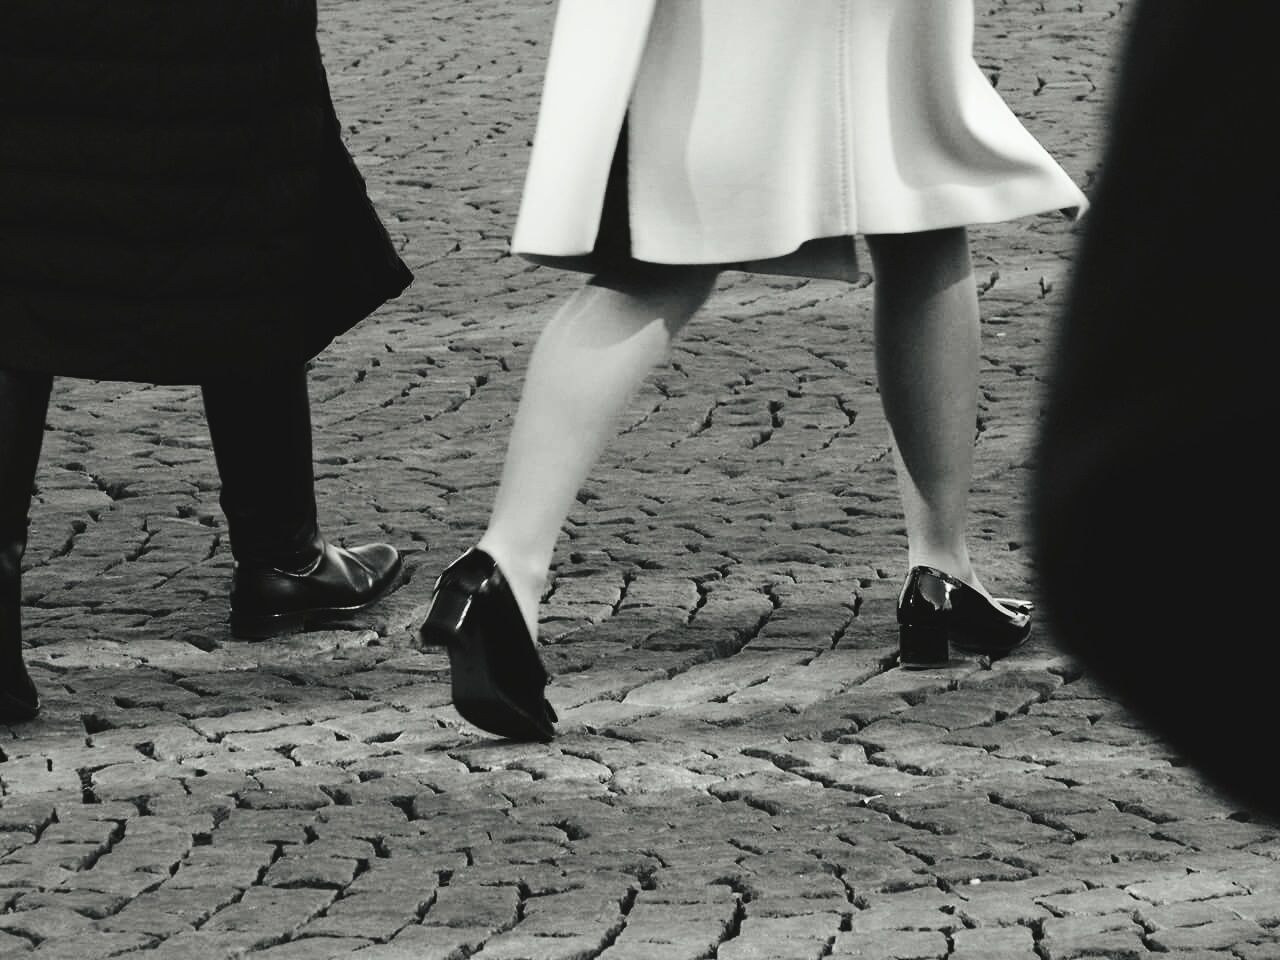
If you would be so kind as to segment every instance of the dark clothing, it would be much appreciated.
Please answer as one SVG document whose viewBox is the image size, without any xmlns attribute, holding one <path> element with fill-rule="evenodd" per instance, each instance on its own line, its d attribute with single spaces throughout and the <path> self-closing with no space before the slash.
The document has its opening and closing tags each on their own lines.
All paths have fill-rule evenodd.
<svg viewBox="0 0 1280 960">
<path fill-rule="evenodd" d="M 367 198 L 362 178 L 343 145 L 317 42 L 315 0 L 109 0 L 7 0 L 0 4 L 0 366 L 88 378 L 192 383 L 300 365 L 412 281 Z"/>
<path fill-rule="evenodd" d="M 1256 809 L 1280 815 L 1280 792 L 1271 784 L 1269 737 L 1276 727 L 1272 692 L 1280 678 L 1280 651 L 1270 613 L 1276 524 L 1272 459 L 1277 408 L 1272 349 L 1275 293 L 1274 242 L 1266 238 L 1280 211 L 1280 193 L 1266 137 L 1271 118 L 1246 91 L 1269 90 L 1273 15 L 1261 1 L 1225 8 L 1204 0 L 1141 0 L 1130 24 L 1101 175 L 1077 257 L 1067 309 L 1049 376 L 1049 397 L 1039 445 L 1033 502 L 1034 547 L 1048 613 L 1066 647 L 1207 775 Z"/>
<path fill-rule="evenodd" d="M 220 503 L 227 520 L 232 555 L 238 563 L 298 571 L 315 559 L 319 534 L 313 475 L 311 420 L 305 367 L 298 365 L 261 377 L 237 376 L 202 384 L 202 396 L 215 460 L 221 482 Z M 0 369 L 0 602 L 18 604 L 18 563 L 6 561 L 6 545 L 13 545 L 9 553 L 19 558 L 26 539 L 28 515 L 51 393 L 53 375 Z"/>
<path fill-rule="evenodd" d="M 219 503 L 227 520 L 232 554 L 237 562 L 297 571 L 313 559 L 319 530 L 314 485 L 311 423 L 306 371 L 300 365 L 257 380 L 210 381 L 202 385 L 202 398 L 221 486 Z"/>
</svg>

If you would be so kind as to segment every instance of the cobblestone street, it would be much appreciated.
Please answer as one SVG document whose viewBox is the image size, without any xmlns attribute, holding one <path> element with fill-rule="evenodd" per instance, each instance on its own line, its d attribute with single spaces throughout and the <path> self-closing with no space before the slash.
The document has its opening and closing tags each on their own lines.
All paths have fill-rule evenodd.
<svg viewBox="0 0 1280 960">
<path fill-rule="evenodd" d="M 1030 643 L 1003 660 L 965 659 L 937 672 L 897 669 L 895 608 L 907 547 L 871 355 L 870 289 L 733 272 L 629 409 L 622 432 L 582 492 L 558 551 L 541 624 L 560 736 L 550 745 L 498 741 L 465 724 L 451 708 L 446 655 L 412 648 L 436 575 L 483 530 L 530 348 L 543 321 L 579 280 L 508 254 L 554 10 L 551 0 L 320 0 L 321 39 L 337 109 L 374 201 L 417 278 L 414 285 L 318 358 L 311 377 L 322 529 L 334 541 L 388 540 L 406 553 L 406 582 L 347 628 L 250 644 L 231 639 L 226 620 L 231 563 L 198 389 L 59 380 L 49 418 L 25 572 L 27 657 L 45 703 L 38 721 L 0 730 L 0 956 L 89 960 L 111 957 L 411 960 L 1072 960 L 1162 957 L 1199 960 L 1280 960 L 1280 829 L 1212 790 L 1054 645 L 1054 625 L 1041 614 Z M 1049 349 L 1078 234 L 1064 216 L 1043 216 L 971 230 L 983 312 L 983 370 L 971 547 L 984 579 L 1000 596 L 1037 596 L 1026 540 L 1025 495 Z M 1123 0 L 991 0 L 977 6 L 977 60 L 1017 115 L 1087 192 L 1095 174 L 1125 9 Z"/>
</svg>

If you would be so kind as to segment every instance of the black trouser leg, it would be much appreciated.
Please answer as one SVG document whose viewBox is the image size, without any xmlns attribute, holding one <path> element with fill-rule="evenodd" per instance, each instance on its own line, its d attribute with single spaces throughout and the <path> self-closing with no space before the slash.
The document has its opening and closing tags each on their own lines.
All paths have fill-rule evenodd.
<svg viewBox="0 0 1280 960">
<path fill-rule="evenodd" d="M 0 722 L 30 719 L 38 708 L 38 697 L 24 666 L 21 642 L 21 562 L 26 546 L 29 508 L 41 447 L 52 382 L 49 374 L 13 371 L 0 368 Z"/>
<path fill-rule="evenodd" d="M 284 369 L 269 378 L 218 381 L 201 385 L 204 407 L 222 487 L 219 501 L 228 523 L 232 554 L 238 563 L 300 571 L 316 560 L 322 547 L 318 531 L 313 472 L 311 423 L 305 366 Z"/>
<path fill-rule="evenodd" d="M 391 586 L 401 566 L 397 550 L 383 543 L 347 548 L 327 544 L 318 529 L 312 461 L 311 427 L 305 368 L 299 366 L 266 379 L 228 381 L 203 384 L 204 403 L 222 486 L 221 505 L 228 522 L 236 568 L 231 587 L 231 629 L 234 636 L 254 639 L 280 635 L 339 619 L 367 606 Z"/>
</svg>

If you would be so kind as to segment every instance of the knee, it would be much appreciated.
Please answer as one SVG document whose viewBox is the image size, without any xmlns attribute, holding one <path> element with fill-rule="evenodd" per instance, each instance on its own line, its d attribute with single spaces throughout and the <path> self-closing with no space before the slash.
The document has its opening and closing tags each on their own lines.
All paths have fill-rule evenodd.
<svg viewBox="0 0 1280 960">
<path fill-rule="evenodd" d="M 713 265 L 656 264 L 637 261 L 631 261 L 595 275 L 589 282 L 590 286 L 613 292 L 645 304 L 662 315 L 672 318 L 686 318 L 698 310 L 710 296 L 719 274 L 719 268 Z"/>
<path fill-rule="evenodd" d="M 909 284 L 917 284 L 922 274 L 943 277 L 953 280 L 961 278 L 971 270 L 967 231 L 964 226 L 901 234 L 873 234 L 864 237 L 872 260 L 876 283 L 896 283 L 899 279 Z"/>
</svg>

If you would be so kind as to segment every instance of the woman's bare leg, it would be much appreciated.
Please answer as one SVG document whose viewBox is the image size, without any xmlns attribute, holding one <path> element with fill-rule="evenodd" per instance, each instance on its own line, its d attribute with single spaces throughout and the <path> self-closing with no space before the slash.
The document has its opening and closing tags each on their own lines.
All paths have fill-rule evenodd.
<svg viewBox="0 0 1280 960">
<path fill-rule="evenodd" d="M 717 273 L 709 268 L 642 266 L 595 277 L 568 300 L 545 326 L 531 357 L 491 518 L 478 547 L 493 556 L 510 582 L 532 638 L 537 636 L 537 610 L 554 549 L 565 519 L 587 475 L 616 430 L 617 419 L 647 374 L 666 357 L 672 338 L 708 298 Z"/>
<path fill-rule="evenodd" d="M 909 566 L 929 565 L 954 575 L 986 593 L 972 567 L 965 537 L 976 425 L 979 348 L 979 307 L 966 230 L 956 228 L 911 234 L 867 236 L 874 267 L 874 322 L 877 373 L 883 406 L 893 434 L 897 470 L 907 528 Z"/>
</svg>

